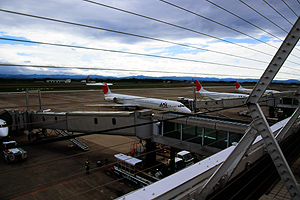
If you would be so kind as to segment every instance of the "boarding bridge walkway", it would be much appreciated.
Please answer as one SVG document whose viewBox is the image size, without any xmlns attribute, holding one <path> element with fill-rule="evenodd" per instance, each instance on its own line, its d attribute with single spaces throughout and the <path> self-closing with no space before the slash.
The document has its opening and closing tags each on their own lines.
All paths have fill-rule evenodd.
<svg viewBox="0 0 300 200">
<path fill-rule="evenodd" d="M 78 137 L 78 133 L 83 134 L 103 134 L 129 136 L 135 136 L 141 139 L 151 138 L 151 141 L 156 143 L 175 147 L 175 148 L 188 150 L 205 156 L 209 156 L 231 145 L 229 137 L 229 133 L 232 133 L 242 136 L 249 125 L 249 122 L 226 119 L 214 118 L 210 118 L 206 116 L 198 116 L 194 114 L 187 115 L 175 113 L 159 113 L 161 112 L 152 113 L 152 110 L 148 110 L 109 112 L 82 112 L 78 111 L 74 112 L 29 112 L 22 112 L 10 110 L 9 114 L 15 119 L 12 127 L 19 130 L 50 129 L 54 130 L 64 137 Z M 186 140 L 185 138 L 184 125 L 194 129 L 197 127 L 203 129 L 208 129 L 216 131 L 221 131 L 227 135 L 228 135 L 227 142 L 225 141 L 221 148 L 211 146 L 207 146 L 204 140 L 199 142 L 200 138 L 205 138 L 200 134 L 196 143 L 192 140 Z M 179 125 L 180 137 L 176 138 L 164 133 L 169 123 Z M 30 124 L 30 127 L 26 127 L 21 124 Z M 67 134 L 69 132 L 75 132 L 71 135 Z M 199 145 L 204 147 L 199 149 Z M 144 123 L 146 125 L 140 125 Z M 76 141 L 70 141 L 74 143 Z"/>
<path fill-rule="evenodd" d="M 203 109 L 227 108 L 231 108 L 241 106 L 245 106 L 245 101 L 246 103 L 247 98 L 235 98 L 229 99 L 223 98 L 225 99 L 211 100 L 202 100 L 196 99 L 198 100 L 191 99 L 179 97 L 178 100 L 179 101 L 183 103 L 190 108 L 194 110 L 194 106 L 196 110 Z M 299 102 L 295 97 L 296 91 L 284 91 L 284 92 L 272 94 L 265 95 L 260 99 L 259 104 L 261 106 L 267 106 L 277 108 L 284 108 L 295 109 L 299 106 Z"/>
</svg>

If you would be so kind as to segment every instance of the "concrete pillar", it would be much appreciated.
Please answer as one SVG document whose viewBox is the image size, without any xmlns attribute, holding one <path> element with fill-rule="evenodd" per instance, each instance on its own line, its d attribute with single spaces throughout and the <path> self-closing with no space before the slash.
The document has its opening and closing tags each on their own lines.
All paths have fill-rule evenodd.
<svg viewBox="0 0 300 200">
<path fill-rule="evenodd" d="M 150 167 L 156 164 L 156 145 L 155 143 L 150 140 L 152 139 L 148 139 L 147 141 L 146 139 L 146 154 L 145 163 L 146 167 Z"/>
<path fill-rule="evenodd" d="M 171 174 L 175 172 L 175 149 L 172 147 L 170 147 L 170 172 Z"/>
</svg>

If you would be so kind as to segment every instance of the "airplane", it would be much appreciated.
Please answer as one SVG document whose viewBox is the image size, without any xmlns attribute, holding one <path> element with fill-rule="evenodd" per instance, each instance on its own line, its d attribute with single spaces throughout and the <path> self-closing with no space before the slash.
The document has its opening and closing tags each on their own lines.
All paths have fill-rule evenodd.
<svg viewBox="0 0 300 200">
<path fill-rule="evenodd" d="M 91 83 L 86 85 L 97 85 L 102 86 L 102 87 L 104 94 L 104 100 L 109 100 L 113 101 L 118 104 L 111 104 L 107 106 L 116 107 L 120 106 L 127 107 L 139 107 L 148 108 L 166 111 L 170 111 L 184 113 L 191 113 L 191 110 L 188 108 L 183 104 L 177 101 L 170 100 L 166 100 L 154 98 L 150 98 L 138 96 L 127 95 L 112 93 L 108 86 L 108 85 L 112 85 L 111 84 L 103 83 Z"/>
<path fill-rule="evenodd" d="M 237 90 L 241 92 L 250 94 L 251 93 L 253 89 L 247 89 L 242 87 L 238 82 L 239 81 L 235 81 L 236 86 L 236 90 Z M 280 93 L 280 91 L 272 90 L 267 90 L 266 89 L 265 94 L 269 94 L 274 93 L 272 94 L 279 93 Z"/>
<path fill-rule="evenodd" d="M 204 98 L 210 98 L 208 99 L 218 100 L 226 98 L 244 98 L 249 96 L 249 95 L 234 93 L 226 93 L 212 92 L 205 90 L 202 86 L 198 80 L 196 80 L 196 86 L 197 92 L 201 94 Z"/>
<path fill-rule="evenodd" d="M 0 120 L 0 138 L 2 138 L 8 136 L 9 128 L 8 129 L 7 125 L 6 121 L 5 121 L 1 119 Z"/>
</svg>

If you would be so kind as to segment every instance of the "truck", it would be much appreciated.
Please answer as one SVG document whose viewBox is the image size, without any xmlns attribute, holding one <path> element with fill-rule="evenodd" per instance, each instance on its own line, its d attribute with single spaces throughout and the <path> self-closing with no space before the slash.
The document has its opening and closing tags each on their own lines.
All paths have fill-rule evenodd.
<svg viewBox="0 0 300 200">
<path fill-rule="evenodd" d="M 195 159 L 196 160 L 191 152 L 187 150 L 184 150 L 174 149 L 175 153 L 175 158 L 178 158 L 182 159 L 184 163 L 185 167 L 187 167 L 195 163 Z M 157 151 L 157 155 L 162 156 L 162 157 L 170 159 L 171 157 L 171 148 L 167 146 L 161 145 L 159 150 Z M 178 163 L 180 161 L 177 159 Z M 176 159 L 175 160 L 176 163 Z"/>
<path fill-rule="evenodd" d="M 7 141 L 9 142 L 4 142 L 3 141 L 2 146 L 4 150 L 2 150 L 2 158 L 9 164 L 13 162 L 21 161 L 22 160 L 26 160 L 27 158 L 27 151 L 21 148 L 16 148 L 17 144 L 17 142 L 15 141 Z"/>
<path fill-rule="evenodd" d="M 194 164 L 194 158 L 192 154 L 190 154 L 192 153 L 186 150 L 184 150 L 179 152 L 176 155 L 177 158 L 181 158 L 183 161 L 186 167 L 191 165 Z"/>
<path fill-rule="evenodd" d="M 175 157 L 174 170 L 174 172 L 180 171 L 182 169 L 186 167 L 184 162 L 182 158 Z M 168 171 L 172 170 L 170 169 L 171 167 L 171 159 L 168 159 L 168 161 L 166 165 Z"/>
</svg>

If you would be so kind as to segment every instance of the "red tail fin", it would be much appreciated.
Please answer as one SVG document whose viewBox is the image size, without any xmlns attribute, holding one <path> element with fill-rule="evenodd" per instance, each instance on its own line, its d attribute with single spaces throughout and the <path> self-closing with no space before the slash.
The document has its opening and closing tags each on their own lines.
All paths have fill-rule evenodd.
<svg viewBox="0 0 300 200">
<path fill-rule="evenodd" d="M 240 88 L 242 86 L 237 82 L 239 81 L 235 81 L 236 87 L 236 89 Z"/>
<path fill-rule="evenodd" d="M 110 90 L 108 86 L 109 85 L 113 85 L 109 83 L 108 84 L 106 83 L 88 83 L 85 85 L 91 85 L 96 86 L 94 85 L 101 86 L 104 94 L 108 94 L 112 92 Z"/>
<path fill-rule="evenodd" d="M 107 94 L 108 90 L 108 88 L 107 83 L 102 83 L 106 86 L 102 86 L 102 87 L 104 94 Z"/>
<path fill-rule="evenodd" d="M 196 84 L 196 87 L 197 91 L 200 91 L 201 87 L 201 85 L 198 80 L 195 80 Z"/>
</svg>

